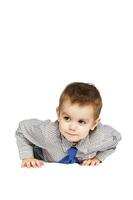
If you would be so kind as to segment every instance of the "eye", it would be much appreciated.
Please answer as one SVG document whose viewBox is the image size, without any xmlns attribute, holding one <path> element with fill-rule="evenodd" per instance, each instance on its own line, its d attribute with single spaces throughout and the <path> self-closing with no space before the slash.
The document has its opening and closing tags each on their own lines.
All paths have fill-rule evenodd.
<svg viewBox="0 0 133 200">
<path fill-rule="evenodd" d="M 63 118 L 67 121 L 71 119 L 70 118 L 66 116 Z"/>
<path fill-rule="evenodd" d="M 82 120 L 77 121 L 80 123 L 78 124 L 86 124 L 86 122 Z"/>
</svg>

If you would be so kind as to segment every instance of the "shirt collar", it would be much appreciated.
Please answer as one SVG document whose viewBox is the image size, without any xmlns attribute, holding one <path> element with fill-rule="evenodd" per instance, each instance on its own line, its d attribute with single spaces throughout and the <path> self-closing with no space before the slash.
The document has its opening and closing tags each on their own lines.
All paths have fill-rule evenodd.
<svg viewBox="0 0 133 200">
<path fill-rule="evenodd" d="M 77 151 L 79 151 L 83 153 L 87 153 L 88 147 L 90 143 L 89 140 L 89 133 L 86 138 L 83 139 L 74 146 L 79 150 Z M 74 145 L 70 142 L 61 134 L 61 138 L 62 146 L 64 152 L 67 152 L 69 148 L 73 146 Z"/>
<path fill-rule="evenodd" d="M 62 147 L 64 152 L 68 152 L 67 151 L 72 145 L 71 141 L 70 143 L 60 132 L 61 136 L 61 141 Z"/>
</svg>

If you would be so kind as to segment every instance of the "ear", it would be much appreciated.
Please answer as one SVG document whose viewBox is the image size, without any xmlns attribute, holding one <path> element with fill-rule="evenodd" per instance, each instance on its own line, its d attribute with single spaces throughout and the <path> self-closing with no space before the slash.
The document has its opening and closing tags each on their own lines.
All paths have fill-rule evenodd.
<svg viewBox="0 0 133 200">
<path fill-rule="evenodd" d="M 59 107 L 57 107 L 56 109 L 57 117 L 58 122 L 59 120 Z"/>
<path fill-rule="evenodd" d="M 101 120 L 100 118 L 97 118 L 94 122 L 91 128 L 92 131 L 97 127 Z"/>
</svg>

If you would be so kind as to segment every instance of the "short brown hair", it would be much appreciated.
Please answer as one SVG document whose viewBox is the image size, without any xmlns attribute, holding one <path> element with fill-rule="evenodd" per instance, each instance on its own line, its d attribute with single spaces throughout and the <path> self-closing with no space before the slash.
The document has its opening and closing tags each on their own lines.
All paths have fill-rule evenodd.
<svg viewBox="0 0 133 200">
<path fill-rule="evenodd" d="M 94 108 L 94 118 L 96 119 L 98 118 L 101 111 L 102 105 L 102 99 L 100 94 L 97 88 L 92 84 L 80 82 L 75 82 L 68 84 L 63 91 L 60 97 L 59 102 L 59 109 L 60 109 L 64 101 L 69 99 L 73 105 L 73 103 L 78 103 L 80 106 L 85 105 L 92 105 Z"/>
</svg>

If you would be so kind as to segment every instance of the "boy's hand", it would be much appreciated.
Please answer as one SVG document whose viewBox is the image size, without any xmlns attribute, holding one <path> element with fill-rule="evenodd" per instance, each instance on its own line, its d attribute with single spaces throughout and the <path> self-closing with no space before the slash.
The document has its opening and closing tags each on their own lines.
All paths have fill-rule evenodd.
<svg viewBox="0 0 133 200">
<path fill-rule="evenodd" d="M 102 162 L 100 160 L 95 157 L 94 158 L 86 160 L 84 160 L 81 164 L 81 166 L 96 166 L 100 164 Z"/>
<path fill-rule="evenodd" d="M 30 167 L 34 168 L 38 168 L 42 167 L 43 164 L 44 166 L 44 162 L 41 160 L 39 160 L 32 158 L 28 159 L 23 159 L 21 164 L 21 168 L 22 167 L 32 168 Z"/>
</svg>

